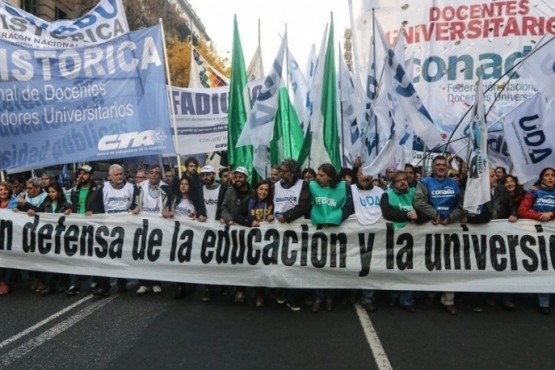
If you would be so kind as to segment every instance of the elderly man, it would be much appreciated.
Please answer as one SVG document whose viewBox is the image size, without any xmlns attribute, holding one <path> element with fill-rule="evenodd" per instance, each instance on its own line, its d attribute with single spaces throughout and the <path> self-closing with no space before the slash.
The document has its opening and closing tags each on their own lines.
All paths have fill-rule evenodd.
<svg viewBox="0 0 555 370">
<path fill-rule="evenodd" d="M 47 197 L 47 193 L 43 191 L 41 179 L 37 177 L 33 177 L 26 182 L 25 192 L 20 194 L 17 199 L 17 210 L 22 211 L 26 211 L 31 210 L 37 211 L 39 207 L 46 197 Z"/>
<path fill-rule="evenodd" d="M 92 209 L 85 214 L 120 213 L 138 212 L 138 203 L 139 189 L 134 185 L 125 181 L 122 165 L 114 164 L 109 167 L 108 173 L 110 180 L 106 182 L 96 191 L 91 208 Z M 108 297 L 110 288 L 108 277 L 100 277 L 95 279 L 98 287 L 92 291 L 93 295 L 101 298 Z M 122 292 L 125 291 L 126 280 L 118 280 L 118 291 Z"/>
<path fill-rule="evenodd" d="M 463 208 L 463 190 L 457 181 L 447 176 L 448 170 L 447 161 L 445 157 L 440 155 L 435 157 L 432 162 L 432 175 L 421 180 L 417 185 L 413 203 L 415 209 L 422 220 L 431 220 L 431 224 L 436 225 L 447 225 L 447 224 L 460 221 L 463 217 L 464 213 Z M 442 294 L 441 301 L 449 315 L 457 315 L 457 310 L 454 304 L 454 292 L 447 292 Z"/>
</svg>

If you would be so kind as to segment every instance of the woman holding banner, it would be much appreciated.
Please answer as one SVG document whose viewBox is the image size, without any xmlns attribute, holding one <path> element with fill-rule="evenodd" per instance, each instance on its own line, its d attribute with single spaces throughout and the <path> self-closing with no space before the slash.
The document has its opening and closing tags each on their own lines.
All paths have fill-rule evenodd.
<svg viewBox="0 0 555 370">
<path fill-rule="evenodd" d="M 555 219 L 555 168 L 547 167 L 542 170 L 539 177 L 539 183 L 538 187 L 531 189 L 525 196 L 518 209 L 518 213 L 519 217 L 545 222 L 551 221 Z M 545 315 L 550 314 L 550 297 L 548 293 L 538 293 L 538 308 L 539 312 Z"/>
<path fill-rule="evenodd" d="M 249 227 L 259 227 L 262 222 L 270 222 L 274 220 L 272 186 L 270 182 L 266 180 L 262 180 L 255 186 L 255 193 L 249 199 L 247 203 L 243 203 L 239 209 L 235 218 L 235 220 L 238 224 Z M 255 287 L 254 290 L 256 307 L 260 307 L 264 306 L 264 287 Z M 244 299 L 244 288 L 238 286 L 239 300 Z"/>
<path fill-rule="evenodd" d="M 311 181 L 309 185 L 312 206 L 311 213 L 311 223 L 320 227 L 340 225 L 347 217 L 353 213 L 353 204 L 350 186 L 340 179 L 335 169 L 331 163 L 324 163 L 318 168 L 316 181 Z M 335 291 L 330 289 L 326 290 L 317 289 L 314 293 L 314 301 L 311 310 L 316 313 L 320 311 L 323 300 L 326 299 L 326 311 L 333 311 Z"/>
</svg>

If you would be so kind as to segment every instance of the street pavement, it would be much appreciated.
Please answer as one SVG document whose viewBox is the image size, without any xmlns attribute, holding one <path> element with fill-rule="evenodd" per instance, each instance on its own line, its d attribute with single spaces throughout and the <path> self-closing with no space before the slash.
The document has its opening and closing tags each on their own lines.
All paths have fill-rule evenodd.
<svg viewBox="0 0 555 370">
<path fill-rule="evenodd" d="M 387 294 L 378 294 L 378 312 L 368 314 L 359 307 L 338 300 L 334 311 L 314 314 L 305 305 L 300 312 L 294 312 L 268 298 L 266 307 L 256 308 L 251 297 L 243 304 L 234 303 L 232 296 L 217 295 L 211 302 L 202 302 L 201 288 L 179 300 L 174 300 L 175 287 L 166 284 L 161 295 L 135 296 L 136 282 L 129 282 L 129 293 L 113 294 L 108 298 L 99 300 L 85 293 L 69 298 L 60 293 L 42 297 L 31 291 L 26 280 L 16 284 L 14 292 L 0 298 L 0 368 L 15 369 L 326 369 L 552 369 L 555 344 L 555 312 L 550 316 L 540 315 L 535 308 L 535 297 L 531 295 L 517 295 L 515 309 L 507 312 L 498 306 L 485 306 L 482 313 L 473 312 L 458 298 L 459 313 L 455 317 L 445 313 L 438 301 L 430 305 L 417 301 L 417 313 L 411 313 L 388 305 Z"/>
</svg>

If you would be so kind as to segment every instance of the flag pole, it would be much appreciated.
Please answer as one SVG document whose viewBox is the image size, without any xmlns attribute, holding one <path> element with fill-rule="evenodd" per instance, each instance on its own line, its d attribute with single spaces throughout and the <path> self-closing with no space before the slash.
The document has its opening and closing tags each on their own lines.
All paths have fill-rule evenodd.
<svg viewBox="0 0 555 370">
<path fill-rule="evenodd" d="M 341 133 L 340 137 L 341 143 L 341 151 L 340 156 L 341 164 L 342 168 L 344 164 L 346 166 L 348 164 L 344 163 L 345 149 L 345 139 L 344 135 L 345 133 L 344 129 L 343 108 L 343 92 L 342 85 L 344 82 L 342 79 L 343 73 L 342 75 L 343 64 L 341 60 L 342 56 L 341 55 L 341 44 L 342 43 L 338 42 L 338 63 L 340 71 L 339 76 L 340 76 L 339 81 L 339 108 L 341 123 Z"/>
<path fill-rule="evenodd" d="M 289 56 L 288 39 L 288 35 L 287 22 L 285 25 L 285 44 L 286 68 L 287 72 L 285 75 L 287 90 L 288 93 L 290 85 L 289 72 Z M 287 126 L 289 131 L 287 135 L 289 143 L 290 156 L 292 159 L 292 143 L 291 126 L 291 122 L 289 121 L 291 112 L 290 113 L 291 105 L 289 99 L 289 92 L 287 95 L 287 120 L 288 124 Z M 285 156 L 285 149 L 284 154 Z"/>
<path fill-rule="evenodd" d="M 170 114 L 172 122 L 174 138 L 174 145 L 177 157 L 178 173 L 179 178 L 181 178 L 181 162 L 179 152 L 179 145 L 178 140 L 176 123 L 174 107 L 174 102 L 171 95 L 172 89 L 171 78 L 169 69 L 169 65 L 166 47 L 164 27 L 162 18 L 159 18 L 159 23 L 161 26 L 162 40 L 164 55 L 167 82 L 168 86 L 167 91 L 169 102 L 169 106 Z"/>
</svg>

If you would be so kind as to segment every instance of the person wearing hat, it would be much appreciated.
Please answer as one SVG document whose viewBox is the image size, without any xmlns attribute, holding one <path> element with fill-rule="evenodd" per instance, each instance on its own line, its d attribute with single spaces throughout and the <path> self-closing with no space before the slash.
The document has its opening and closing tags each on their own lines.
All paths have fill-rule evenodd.
<svg viewBox="0 0 555 370">
<path fill-rule="evenodd" d="M 239 209 L 246 207 L 251 196 L 255 195 L 250 185 L 247 180 L 249 173 L 245 167 L 239 166 L 234 170 L 233 177 L 234 181 L 233 185 L 227 188 L 221 208 L 221 212 L 220 223 L 224 224 L 227 226 L 236 224 L 235 219 L 238 215 Z M 241 303 L 244 302 L 245 296 L 245 291 L 244 287 L 236 287 L 235 302 Z"/>
<path fill-rule="evenodd" d="M 76 182 L 76 186 L 71 189 L 69 198 L 72 213 L 80 214 L 84 214 L 92 209 L 92 200 L 94 199 L 94 195 L 98 188 L 93 179 L 93 170 L 91 166 L 86 164 L 81 166 L 77 169 Z M 80 281 L 82 280 L 81 276 L 75 275 L 70 275 L 68 286 L 64 293 L 69 296 L 80 294 Z"/>
<path fill-rule="evenodd" d="M 251 187 L 247 180 L 249 173 L 245 167 L 239 166 L 234 170 L 233 175 L 234 183 L 226 191 L 222 205 L 220 221 L 221 224 L 230 225 L 234 225 L 235 223 L 234 219 L 238 210 L 244 202 L 247 202 L 249 197 L 254 194 Z"/>
</svg>

